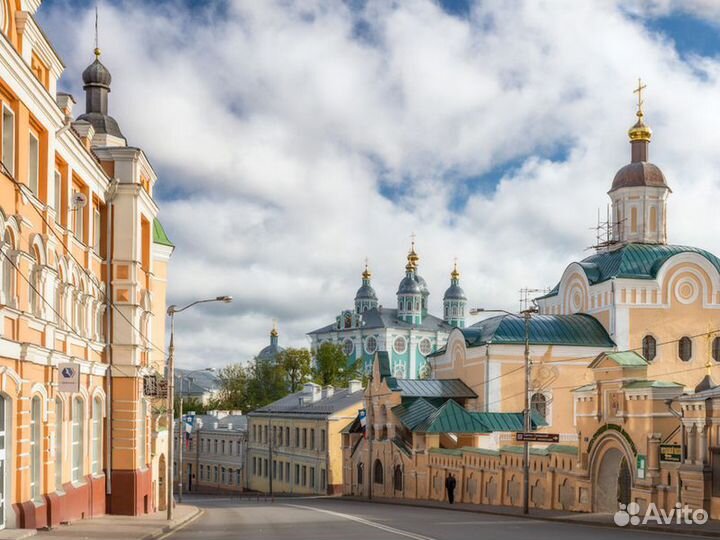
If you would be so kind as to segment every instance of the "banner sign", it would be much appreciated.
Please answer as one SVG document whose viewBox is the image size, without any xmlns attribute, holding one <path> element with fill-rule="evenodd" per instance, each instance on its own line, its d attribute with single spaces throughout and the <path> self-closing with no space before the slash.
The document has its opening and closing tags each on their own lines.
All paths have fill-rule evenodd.
<svg viewBox="0 0 720 540">
<path fill-rule="evenodd" d="M 521 442 L 532 442 L 555 443 L 559 443 L 559 434 L 547 433 L 538 433 L 532 432 L 528 433 L 518 432 L 516 434 L 516 441 Z"/>
<path fill-rule="evenodd" d="M 60 392 L 73 393 L 79 392 L 80 386 L 80 365 L 75 363 L 62 363 L 58 365 L 58 389 Z"/>
<path fill-rule="evenodd" d="M 676 444 L 660 444 L 660 461 L 670 462 L 681 463 L 681 446 Z"/>
</svg>

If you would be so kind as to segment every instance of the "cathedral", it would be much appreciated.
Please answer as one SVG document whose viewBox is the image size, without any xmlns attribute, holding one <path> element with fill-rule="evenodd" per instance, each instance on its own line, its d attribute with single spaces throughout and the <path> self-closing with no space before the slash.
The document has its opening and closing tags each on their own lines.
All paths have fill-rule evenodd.
<svg viewBox="0 0 720 540">
<path fill-rule="evenodd" d="M 429 356 L 444 346 L 452 328 L 464 328 L 467 298 L 460 284 L 460 275 L 456 263 L 450 275 L 450 284 L 443 297 L 443 317 L 438 317 L 429 313 L 428 308 L 429 289 L 425 280 L 418 272 L 419 258 L 413 241 L 407 257 L 405 273 L 398 287 L 396 308 L 385 308 L 380 303 L 371 282 L 371 273 L 366 265 L 362 275 L 362 283 L 355 296 L 354 309 L 343 310 L 336 318 L 334 323 L 309 333 L 312 349 L 316 350 L 323 342 L 340 343 L 351 364 L 361 363 L 365 374 L 370 371 L 374 354 L 379 351 L 388 353 L 393 376 L 397 378 L 422 378 L 430 373 Z"/>
<path fill-rule="evenodd" d="M 523 451 L 514 434 L 523 430 L 522 412 L 528 402 L 534 430 L 558 435 L 559 444 L 532 444 L 529 507 L 614 513 L 620 503 L 637 502 L 643 511 L 652 503 L 668 511 L 678 504 L 706 510 L 714 519 L 720 516 L 720 388 L 716 384 L 720 360 L 720 259 L 704 249 L 668 243 L 667 199 L 671 191 L 663 170 L 648 160 L 652 129 L 645 123 L 639 83 L 637 119 L 628 131 L 631 161 L 616 172 L 608 193 L 612 207 L 608 236 L 591 255 L 566 267 L 554 289 L 536 300 L 537 309 L 525 323 L 522 316 L 509 313 L 491 317 L 469 327 L 458 324 L 450 330 L 446 344 L 430 355 L 433 370 L 428 381 L 397 381 L 383 352 L 376 355 L 371 382 L 366 392 L 368 433 L 351 424 L 345 432 L 346 493 L 443 500 L 445 477 L 453 473 L 463 503 L 522 506 Z M 529 342 L 529 367 L 525 362 L 525 334 Z M 363 435 L 375 442 L 367 444 L 357 437 Z M 525 395 L 526 368 L 530 391 Z"/>
</svg>

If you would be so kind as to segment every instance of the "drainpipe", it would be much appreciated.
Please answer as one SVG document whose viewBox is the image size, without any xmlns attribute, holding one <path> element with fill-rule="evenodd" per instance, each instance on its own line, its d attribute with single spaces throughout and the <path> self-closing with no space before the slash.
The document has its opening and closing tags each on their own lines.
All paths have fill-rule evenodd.
<svg viewBox="0 0 720 540">
<path fill-rule="evenodd" d="M 680 419 L 681 441 L 681 465 L 685 460 L 685 450 L 686 446 L 685 431 L 685 427 L 682 422 L 683 412 L 679 412 L 672 408 L 673 399 L 667 399 L 665 403 L 670 413 L 675 417 Z M 682 497 L 682 481 L 678 474 L 678 499 L 681 504 L 683 504 Z"/>
<path fill-rule="evenodd" d="M 112 377 L 113 355 L 111 341 L 112 326 L 111 322 L 112 314 L 112 261 L 113 247 L 112 243 L 113 235 L 114 208 L 113 201 L 116 195 L 118 180 L 113 178 L 106 194 L 106 263 L 107 267 L 106 276 L 106 295 L 105 339 L 108 367 L 106 373 L 107 388 L 106 393 L 106 415 L 105 446 L 107 467 L 106 472 L 106 495 L 112 495 L 112 424 L 113 420 L 112 407 Z"/>
</svg>

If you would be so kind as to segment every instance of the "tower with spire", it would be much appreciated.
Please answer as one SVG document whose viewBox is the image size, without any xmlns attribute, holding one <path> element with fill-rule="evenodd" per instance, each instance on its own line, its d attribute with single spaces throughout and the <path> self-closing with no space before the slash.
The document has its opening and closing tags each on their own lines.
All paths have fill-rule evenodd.
<svg viewBox="0 0 720 540">
<path fill-rule="evenodd" d="M 444 321 L 454 327 L 465 328 L 465 315 L 467 300 L 465 293 L 460 284 L 460 273 L 457 267 L 457 262 L 455 262 L 453 269 L 450 275 L 450 287 L 446 290 L 443 298 L 444 314 Z"/>
<path fill-rule="evenodd" d="M 354 300 L 356 313 L 359 314 L 378 307 L 378 301 L 376 293 L 371 284 L 371 279 L 372 275 L 368 267 L 367 260 L 362 275 L 362 284 L 357 292 Z"/>
<path fill-rule="evenodd" d="M 631 162 L 620 169 L 615 176 L 609 194 L 612 204 L 612 245 L 616 246 L 631 243 L 654 244 L 667 244 L 667 197 L 670 192 L 665 177 L 660 168 L 648 161 L 649 147 L 653 132 L 644 122 L 642 91 L 647 87 L 638 79 L 638 86 L 635 90 L 638 96 L 637 111 L 637 121 L 628 131 L 631 147 Z"/>
</svg>

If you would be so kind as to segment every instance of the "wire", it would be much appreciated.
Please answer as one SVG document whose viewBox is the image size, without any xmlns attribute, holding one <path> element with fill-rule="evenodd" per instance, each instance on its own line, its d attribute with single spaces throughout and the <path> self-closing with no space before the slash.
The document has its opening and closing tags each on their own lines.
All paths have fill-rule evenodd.
<svg viewBox="0 0 720 540">
<path fill-rule="evenodd" d="M 60 242 L 65 249 L 67 254 L 88 278 L 92 284 L 98 291 L 106 305 L 110 306 L 117 313 L 135 330 L 136 330 L 146 343 L 156 350 L 164 355 L 166 354 L 165 349 L 158 346 L 154 343 L 133 323 L 101 288 L 97 278 L 91 274 L 77 258 L 73 255 L 72 251 L 59 234 L 55 231 L 53 226 L 36 206 L 32 204 L 31 205 L 48 229 Z M 23 185 L 13 176 L 2 161 L 0 159 L 0 166 L 5 174 L 11 181 L 22 195 L 28 196 L 23 193 Z"/>
</svg>

